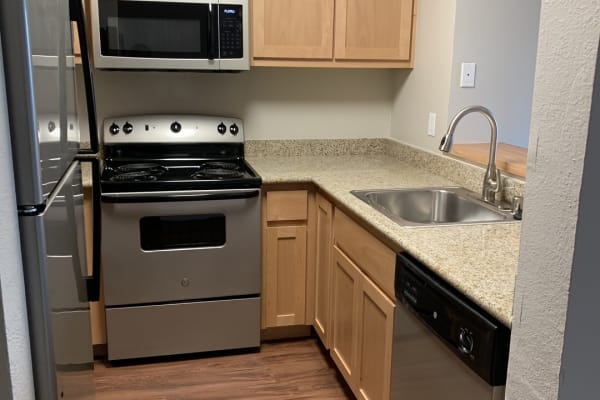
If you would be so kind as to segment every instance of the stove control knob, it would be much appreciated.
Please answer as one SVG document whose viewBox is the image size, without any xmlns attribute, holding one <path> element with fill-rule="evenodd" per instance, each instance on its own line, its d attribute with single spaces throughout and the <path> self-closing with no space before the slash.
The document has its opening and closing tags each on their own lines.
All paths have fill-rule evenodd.
<svg viewBox="0 0 600 400">
<path fill-rule="evenodd" d="M 235 123 L 230 126 L 230 133 L 233 135 L 237 135 L 239 132 L 239 128 Z"/>
<path fill-rule="evenodd" d="M 170 127 L 171 131 L 175 133 L 179 133 L 180 132 L 182 128 L 180 123 L 178 122 L 173 122 Z"/>
<path fill-rule="evenodd" d="M 116 123 L 112 123 L 109 128 L 109 132 L 113 135 L 115 135 L 119 133 L 120 132 L 120 128 Z"/>
<path fill-rule="evenodd" d="M 459 350 L 464 354 L 471 354 L 474 348 L 474 339 L 472 334 L 468 329 L 462 328 L 461 329 L 459 336 Z"/>
<path fill-rule="evenodd" d="M 133 125 L 128 122 L 126 122 L 123 126 L 123 131 L 125 134 L 129 134 L 133 132 Z"/>
<path fill-rule="evenodd" d="M 217 130 L 221 135 L 225 134 L 227 130 L 227 126 L 223 123 L 222 122 L 217 126 Z"/>
</svg>

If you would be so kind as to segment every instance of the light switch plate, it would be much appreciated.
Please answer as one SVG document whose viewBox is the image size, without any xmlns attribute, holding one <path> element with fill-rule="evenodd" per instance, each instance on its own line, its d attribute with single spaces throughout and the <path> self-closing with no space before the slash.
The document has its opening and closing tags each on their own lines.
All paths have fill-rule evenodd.
<svg viewBox="0 0 600 400">
<path fill-rule="evenodd" d="M 476 63 L 461 63 L 461 73 L 460 88 L 475 88 L 476 67 Z"/>
<path fill-rule="evenodd" d="M 435 136 L 436 120 L 436 113 L 430 112 L 428 116 L 428 124 L 427 135 L 432 137 Z"/>
</svg>

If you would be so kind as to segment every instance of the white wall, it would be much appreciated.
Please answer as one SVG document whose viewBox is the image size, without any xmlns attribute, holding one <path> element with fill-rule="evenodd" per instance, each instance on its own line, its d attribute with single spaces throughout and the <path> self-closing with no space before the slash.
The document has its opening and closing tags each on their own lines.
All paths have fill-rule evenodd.
<svg viewBox="0 0 600 400">
<path fill-rule="evenodd" d="M 499 127 L 499 141 L 524 147 L 528 145 L 539 24 L 540 0 L 457 0 L 451 82 L 449 104 L 449 114 L 450 118 L 466 106 L 477 104 L 486 106 L 494 113 Z M 457 129 L 454 141 L 458 143 L 476 143 L 490 141 L 489 124 L 483 116 L 472 114 L 462 120 Z M 477 62 L 476 88 L 459 88 L 460 76 L 462 62 Z"/>
<path fill-rule="evenodd" d="M 427 150 L 436 150 L 448 119 L 448 103 L 450 88 L 451 68 L 454 31 L 455 0 L 440 1 L 430 0 L 419 0 L 417 11 L 416 52 L 414 70 L 397 72 L 396 93 L 393 102 L 391 130 L 391 136 L 405 143 Z M 426 135 L 429 111 L 437 114 L 437 126 L 435 139 Z"/>
<path fill-rule="evenodd" d="M 391 84 L 393 72 L 385 70 L 339 70 L 256 68 L 250 71 L 237 74 L 131 71 L 95 71 L 95 81 L 99 122 L 107 117 L 143 113 L 193 113 L 237 116 L 245 120 L 246 139 L 301 139 L 389 137 L 391 108 L 393 89 Z"/>
<path fill-rule="evenodd" d="M 5 330 L 0 335 L 6 334 L 10 374 L 13 398 L 20 400 L 34 399 L 33 380 L 25 298 L 25 294 L 19 237 L 10 140 L 6 100 L 4 74 L 1 50 L 0 46 L 0 222 L 0 293 L 2 297 L 0 304 L 3 308 L 3 313 Z"/>
<path fill-rule="evenodd" d="M 597 397 L 598 327 L 597 317 L 598 293 L 598 272 L 590 272 L 589 268 L 598 269 L 597 250 L 589 259 L 589 247 L 583 249 L 581 260 L 575 252 L 576 241 L 583 245 L 591 239 L 597 248 L 598 225 L 591 227 L 587 224 L 598 220 L 580 200 L 581 193 L 590 201 L 598 196 L 588 192 L 591 188 L 587 186 L 581 191 L 585 159 L 590 157 L 591 168 L 597 165 L 598 152 L 597 145 L 589 148 L 590 153 L 586 155 L 587 136 L 599 133 L 590 131 L 590 112 L 600 33 L 600 3 L 596 0 L 579 0 L 576 5 L 571 2 L 545 1 L 542 5 L 529 152 L 527 176 L 527 191 L 522 228 L 521 250 L 516 283 L 506 400 L 553 399 L 562 398 L 566 400 Z M 579 359 L 581 349 L 565 347 L 565 329 L 567 329 L 567 344 L 580 340 L 582 345 L 589 343 L 588 355 Z M 598 168 L 594 171 L 586 167 L 593 181 L 585 184 L 598 185 Z M 584 395 L 575 396 L 574 384 L 581 384 L 585 380 Z M 592 326 L 582 322 L 579 311 L 589 311 L 583 318 L 595 320 Z M 591 305 L 580 303 L 593 292 Z M 569 295 L 573 300 L 567 311 Z M 582 282 L 587 277 L 596 279 Z M 596 331 L 585 332 L 590 327 Z M 559 386 L 565 383 L 564 391 Z"/>
</svg>

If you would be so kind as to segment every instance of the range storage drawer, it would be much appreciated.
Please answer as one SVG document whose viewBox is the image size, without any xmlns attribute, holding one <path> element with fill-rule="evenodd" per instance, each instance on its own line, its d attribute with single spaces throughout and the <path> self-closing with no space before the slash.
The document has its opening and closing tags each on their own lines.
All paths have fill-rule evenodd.
<svg viewBox="0 0 600 400">
<path fill-rule="evenodd" d="M 110 308 L 106 309 L 108 353 L 108 359 L 113 360 L 231 349 L 259 347 L 260 343 L 260 297 L 251 298 L 128 307 Z"/>
</svg>

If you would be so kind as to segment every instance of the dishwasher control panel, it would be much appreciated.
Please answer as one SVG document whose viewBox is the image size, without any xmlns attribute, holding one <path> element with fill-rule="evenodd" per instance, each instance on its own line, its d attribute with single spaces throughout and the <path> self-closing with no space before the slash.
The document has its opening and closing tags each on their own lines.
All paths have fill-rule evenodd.
<svg viewBox="0 0 600 400">
<path fill-rule="evenodd" d="M 397 300 L 416 316 L 470 368 L 490 384 L 494 386 L 505 385 L 510 335 L 510 330 L 469 299 L 411 256 L 401 252 L 397 257 L 395 287 Z"/>
</svg>

